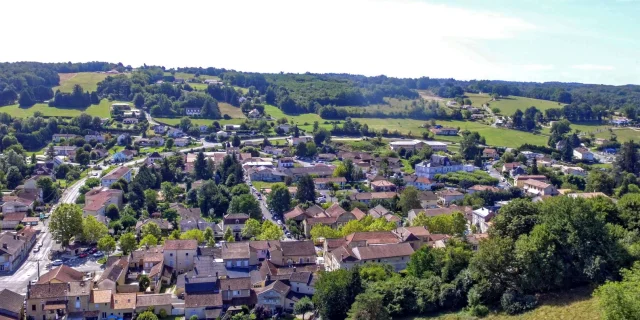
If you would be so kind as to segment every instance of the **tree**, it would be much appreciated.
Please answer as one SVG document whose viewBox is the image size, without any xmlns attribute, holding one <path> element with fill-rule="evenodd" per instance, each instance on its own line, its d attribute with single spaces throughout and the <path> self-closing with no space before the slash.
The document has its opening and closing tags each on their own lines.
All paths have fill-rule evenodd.
<svg viewBox="0 0 640 320">
<path fill-rule="evenodd" d="M 296 198 L 302 203 L 309 201 L 314 203 L 315 199 L 315 185 L 311 176 L 309 175 L 304 175 L 299 178 L 298 185 L 298 189 L 296 194 Z"/>
<path fill-rule="evenodd" d="M 97 248 L 108 256 L 109 256 L 111 252 L 115 251 L 116 247 L 116 243 L 114 238 L 109 235 L 108 235 L 101 237 L 97 244 Z"/>
<path fill-rule="evenodd" d="M 527 199 L 515 199 L 500 209 L 500 214 L 495 216 L 493 220 L 493 225 L 489 232 L 492 236 L 509 237 L 515 241 L 520 235 L 529 233 L 537 223 L 539 210 L 536 204 Z"/>
<path fill-rule="evenodd" d="M 235 237 L 231 230 L 231 228 L 227 228 L 225 232 L 223 237 L 226 242 L 233 242 L 235 241 Z"/>
<path fill-rule="evenodd" d="M 139 291 L 141 292 L 145 292 L 150 285 L 150 280 L 148 276 L 146 275 L 141 275 L 139 281 Z M 143 316 L 144 312 L 139 316 L 137 317 Z M 157 317 L 156 318 L 157 320 Z"/>
<path fill-rule="evenodd" d="M 590 192 L 602 192 L 608 195 L 611 195 L 615 186 L 615 181 L 611 176 L 604 172 L 597 170 L 591 170 L 588 175 L 586 181 L 585 191 Z"/>
<path fill-rule="evenodd" d="M 58 188 L 57 186 L 50 177 L 43 177 L 37 180 L 37 186 L 42 189 L 42 197 L 45 203 L 48 203 L 57 200 L 58 196 Z"/>
<path fill-rule="evenodd" d="M 83 224 L 82 211 L 79 206 L 72 204 L 62 204 L 56 208 L 56 209 L 51 216 L 49 224 L 49 228 L 54 239 L 61 242 L 63 247 L 66 247 L 74 236 L 81 234 L 83 230 Z"/>
<path fill-rule="evenodd" d="M 143 238 L 144 237 L 148 235 L 151 235 L 158 239 L 162 238 L 162 231 L 155 222 L 151 221 L 142 226 L 141 230 Z"/>
<path fill-rule="evenodd" d="M 137 243 L 136 238 L 134 234 L 130 232 L 129 232 L 120 236 L 119 243 L 120 243 L 120 247 L 125 255 L 128 254 L 137 248 Z"/>
<path fill-rule="evenodd" d="M 355 300 L 349 311 L 349 319 L 354 320 L 390 320 L 391 317 L 387 308 L 383 302 L 383 295 L 369 291 L 363 293 L 358 295 Z"/>
<path fill-rule="evenodd" d="M 111 204 L 109 205 L 108 205 L 105 211 L 105 215 L 111 220 L 118 220 L 120 217 L 119 210 L 116 204 Z"/>
<path fill-rule="evenodd" d="M 358 267 L 355 267 L 350 270 L 342 269 L 329 272 L 320 271 L 318 280 L 315 285 L 315 293 L 312 300 L 323 319 L 346 319 L 348 311 L 351 305 L 355 300 L 357 295 L 363 290 Z"/>
<path fill-rule="evenodd" d="M 334 229 L 327 225 L 321 224 L 317 224 L 312 227 L 312 228 L 310 232 L 312 239 L 316 240 L 319 238 L 331 239 L 332 238 L 340 238 L 342 234 L 339 230 Z"/>
<path fill-rule="evenodd" d="M 173 148 L 174 144 L 174 139 L 172 138 L 168 138 L 165 143 L 165 149 L 168 149 L 169 150 Z"/>
<path fill-rule="evenodd" d="M 148 189 L 144 191 L 145 201 L 147 207 L 147 211 L 152 213 L 156 211 L 157 207 L 157 194 L 156 190 Z"/>
<path fill-rule="evenodd" d="M 143 312 L 136 317 L 137 320 L 158 320 L 158 318 L 153 312 L 149 311 L 144 311 L 146 312 Z M 142 290 L 141 290 L 141 291 L 145 292 Z M 189 319 L 192 320 L 194 319 Z M 147 279 L 148 281 L 148 278 Z"/>
<path fill-rule="evenodd" d="M 23 177 L 18 167 L 14 166 L 10 166 L 8 170 L 6 175 L 7 187 L 10 189 L 14 189 L 22 182 L 23 178 Z"/>
<path fill-rule="evenodd" d="M 331 137 L 331 134 L 328 129 L 322 128 L 319 129 L 314 131 L 314 133 L 313 138 L 316 145 L 323 145 L 321 144 L 330 142 Z"/>
<path fill-rule="evenodd" d="M 294 308 L 294 313 L 297 314 L 302 314 L 302 319 L 304 320 L 305 318 L 305 314 L 308 312 L 313 311 L 313 303 L 309 297 L 305 296 L 304 297 L 299 300 L 299 301 L 295 303 Z"/>
<path fill-rule="evenodd" d="M 213 231 L 211 227 L 207 227 L 205 230 L 203 235 L 204 239 L 207 243 L 207 245 L 212 246 L 215 244 L 215 236 Z"/>
<path fill-rule="evenodd" d="M 240 137 L 236 134 L 234 134 L 232 138 L 232 146 L 235 147 L 239 147 L 241 143 Z"/>
<path fill-rule="evenodd" d="M 82 236 L 83 240 L 89 243 L 96 243 L 100 239 L 107 235 L 108 235 L 108 230 L 106 225 L 100 222 L 92 215 L 88 215 L 83 219 L 82 228 Z"/>
<path fill-rule="evenodd" d="M 158 238 L 151 234 L 148 234 L 145 236 L 140 240 L 139 247 L 156 246 L 158 243 Z"/>
<path fill-rule="evenodd" d="M 627 228 L 632 229 L 636 229 L 640 228 L 640 194 L 628 193 L 619 200 L 617 204 L 620 212 L 619 216 L 622 221 Z"/>
<path fill-rule="evenodd" d="M 306 143 L 300 142 L 295 148 L 295 155 L 299 157 L 306 157 L 308 152 Z"/>
<path fill-rule="evenodd" d="M 409 210 L 417 208 L 421 208 L 421 204 L 418 195 L 418 191 L 414 186 L 406 187 L 400 196 L 399 204 L 402 210 L 405 215 Z"/>
<path fill-rule="evenodd" d="M 604 318 L 608 320 L 629 319 L 640 319 L 640 302 L 637 297 L 640 297 L 640 263 L 636 262 L 631 269 L 621 269 L 622 281 L 616 282 L 608 282 L 595 290 L 594 294 L 598 299 L 604 314 Z"/>
<path fill-rule="evenodd" d="M 144 106 L 145 100 L 143 94 L 139 93 L 136 93 L 134 96 L 133 101 L 134 105 L 138 108 L 142 108 Z"/>
<path fill-rule="evenodd" d="M 246 221 L 244 226 L 242 229 L 241 234 L 243 238 L 251 238 L 255 237 L 260 234 L 261 229 L 261 225 L 259 221 L 251 218 Z"/>
<path fill-rule="evenodd" d="M 284 234 L 281 228 L 270 220 L 265 220 L 262 224 L 261 228 L 260 233 L 257 237 L 257 240 L 280 240 L 284 235 Z"/>
<path fill-rule="evenodd" d="M 19 103 L 20 107 L 28 107 L 33 106 L 36 102 L 35 98 L 32 91 L 30 89 L 26 89 L 21 92 L 19 99 Z"/>
<path fill-rule="evenodd" d="M 621 144 L 622 145 L 614 163 L 615 168 L 619 170 L 619 171 L 632 173 L 637 175 L 640 171 L 640 159 L 636 145 L 633 140 Z"/>
<path fill-rule="evenodd" d="M 262 219 L 262 212 L 260 206 L 260 204 L 253 195 L 247 194 L 241 194 L 243 195 L 233 197 L 231 202 L 229 206 L 229 213 L 244 213 L 249 214 L 250 217 L 254 219 Z"/>
<path fill-rule="evenodd" d="M 192 124 L 190 118 L 186 117 L 182 117 L 179 125 L 180 129 L 185 132 L 188 131 Z"/>
<path fill-rule="evenodd" d="M 286 185 L 282 183 L 278 183 L 271 186 L 271 192 L 267 196 L 267 203 L 272 210 L 278 214 L 282 214 L 290 209 L 291 195 Z"/>
<path fill-rule="evenodd" d="M 209 175 L 207 173 L 207 166 L 205 157 L 203 152 L 201 150 L 197 155 L 194 163 L 194 167 L 195 179 L 207 179 Z"/>
<path fill-rule="evenodd" d="M 195 240 L 199 243 L 203 243 L 204 241 L 204 234 L 201 230 L 197 229 L 191 229 L 181 234 L 180 237 L 181 240 Z"/>
</svg>

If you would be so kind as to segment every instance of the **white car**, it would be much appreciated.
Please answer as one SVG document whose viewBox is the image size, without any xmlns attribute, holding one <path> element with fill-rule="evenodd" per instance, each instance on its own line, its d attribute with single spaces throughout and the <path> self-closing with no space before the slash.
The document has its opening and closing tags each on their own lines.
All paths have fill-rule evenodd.
<svg viewBox="0 0 640 320">
<path fill-rule="evenodd" d="M 50 264 L 53 266 L 59 266 L 63 264 L 63 261 L 59 259 L 55 260 Z"/>
<path fill-rule="evenodd" d="M 101 251 L 99 251 L 95 253 L 94 252 L 93 257 L 94 257 L 98 258 L 104 256 L 104 253 Z"/>
</svg>

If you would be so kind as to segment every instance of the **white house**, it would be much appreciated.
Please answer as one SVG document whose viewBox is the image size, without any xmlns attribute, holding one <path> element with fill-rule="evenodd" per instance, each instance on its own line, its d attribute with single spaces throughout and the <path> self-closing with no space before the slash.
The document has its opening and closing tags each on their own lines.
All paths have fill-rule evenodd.
<svg viewBox="0 0 640 320">
<path fill-rule="evenodd" d="M 108 174 L 101 178 L 101 185 L 106 187 L 110 187 L 114 183 L 121 178 L 128 182 L 131 182 L 132 176 L 131 169 L 126 166 L 121 166 L 110 172 Z"/>
<path fill-rule="evenodd" d="M 576 159 L 581 160 L 588 161 L 592 161 L 594 160 L 594 156 L 592 152 L 591 152 L 587 149 L 583 147 L 581 147 L 573 149 L 573 155 Z"/>
<path fill-rule="evenodd" d="M 489 222 L 495 214 L 494 212 L 484 207 L 472 211 L 472 225 L 475 225 L 478 229 L 477 233 L 486 233 L 489 228 Z"/>
<path fill-rule="evenodd" d="M 191 108 L 187 107 L 186 109 L 185 107 L 185 114 L 189 116 L 199 116 L 201 113 L 201 109 L 199 108 Z"/>
</svg>

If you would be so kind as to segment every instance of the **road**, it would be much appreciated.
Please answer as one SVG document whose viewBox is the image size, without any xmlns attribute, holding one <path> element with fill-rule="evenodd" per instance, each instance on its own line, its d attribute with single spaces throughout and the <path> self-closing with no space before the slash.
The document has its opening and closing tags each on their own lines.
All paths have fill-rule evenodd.
<svg viewBox="0 0 640 320">
<path fill-rule="evenodd" d="M 500 172 L 493 167 L 497 161 L 486 163 L 484 168 L 489 170 L 489 172 L 488 172 L 490 176 L 499 180 L 498 187 L 502 189 L 506 189 L 510 187 L 512 187 L 511 186 L 507 180 L 503 181 L 504 178 Z"/>
</svg>

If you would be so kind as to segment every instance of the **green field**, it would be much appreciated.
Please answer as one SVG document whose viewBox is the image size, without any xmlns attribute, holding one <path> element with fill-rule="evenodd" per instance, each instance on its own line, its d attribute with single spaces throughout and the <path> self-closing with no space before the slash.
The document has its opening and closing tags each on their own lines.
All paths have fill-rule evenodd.
<svg viewBox="0 0 640 320">
<path fill-rule="evenodd" d="M 232 119 L 228 120 L 220 119 L 196 119 L 192 118 L 191 120 L 192 124 L 197 125 L 211 125 L 215 120 L 222 125 L 227 124 L 239 124 L 243 123 L 246 119 Z M 175 126 L 179 125 L 181 118 L 156 118 L 152 118 L 158 122 L 166 124 L 171 126 Z"/>
<path fill-rule="evenodd" d="M 265 105 L 265 113 L 276 119 L 287 118 L 290 124 L 297 124 L 299 128 L 308 131 L 312 130 L 314 121 L 318 121 L 320 123 L 320 127 L 330 128 L 332 126 L 323 124 L 326 120 L 322 119 L 318 114 L 312 113 L 303 114 L 297 115 L 288 115 L 283 113 L 280 109 L 275 106 L 271 105 Z"/>
<path fill-rule="evenodd" d="M 175 78 L 181 78 L 187 80 L 195 77 L 195 74 L 180 72 L 176 72 L 174 75 Z M 218 80 L 219 78 L 215 76 L 204 75 L 200 75 L 200 78 L 203 79 L 213 79 Z M 167 72 L 165 72 L 165 75 L 171 75 L 171 73 Z"/>
<path fill-rule="evenodd" d="M 507 115 L 512 115 L 515 111 L 519 109 L 523 111 L 527 108 L 533 106 L 542 111 L 552 108 L 560 108 L 564 105 L 553 101 L 542 100 L 523 97 L 515 96 L 510 96 L 501 98 L 496 101 L 491 101 L 490 95 L 466 93 L 465 95 L 472 101 L 472 105 L 479 107 L 488 102 L 491 109 L 495 107 L 500 109 L 500 114 Z"/>
<path fill-rule="evenodd" d="M 640 131 L 637 131 L 630 128 L 621 128 L 619 129 L 615 128 L 611 131 L 617 136 L 617 140 L 620 142 L 626 142 L 632 140 L 636 141 L 640 141 Z M 609 139 L 611 138 L 611 134 L 608 129 L 595 134 L 596 138 L 602 138 Z"/>
<path fill-rule="evenodd" d="M 112 103 L 117 102 L 104 99 L 97 105 L 90 105 L 86 110 L 51 107 L 44 103 L 39 103 L 27 108 L 22 108 L 18 105 L 0 106 L 0 112 L 5 112 L 9 114 L 13 117 L 24 118 L 33 116 L 35 112 L 39 111 L 46 117 L 74 117 L 79 115 L 84 112 L 92 116 L 97 116 L 101 118 L 110 118 L 110 107 Z"/>
<path fill-rule="evenodd" d="M 246 117 L 242 111 L 239 107 L 235 107 L 230 104 L 223 102 L 219 102 L 218 104 L 220 111 L 222 115 L 226 114 L 230 116 L 232 118 L 241 119 L 245 119 Z"/>
<path fill-rule="evenodd" d="M 54 92 L 58 89 L 63 92 L 71 92 L 73 88 L 76 84 L 80 85 L 84 90 L 89 92 L 97 90 L 97 83 L 105 79 L 108 75 L 103 73 L 87 72 L 82 73 L 77 73 L 69 78 L 70 74 L 60 74 L 61 78 L 61 82 L 60 86 L 52 88 Z"/>
<path fill-rule="evenodd" d="M 208 85 L 209 84 L 201 83 L 188 83 L 188 85 L 192 87 L 194 90 L 199 91 L 203 91 L 207 89 Z"/>
<path fill-rule="evenodd" d="M 553 295 L 549 297 L 537 308 L 529 312 L 518 315 L 511 316 L 500 313 L 492 313 L 481 319 L 490 320 L 597 320 L 602 319 L 602 314 L 596 298 L 591 297 L 591 290 L 583 289 L 577 289 L 567 294 L 557 295 Z M 479 319 L 461 312 L 431 317 L 426 317 L 408 318 L 404 320 L 423 320 L 431 319 L 436 320 L 472 320 Z"/>
</svg>

